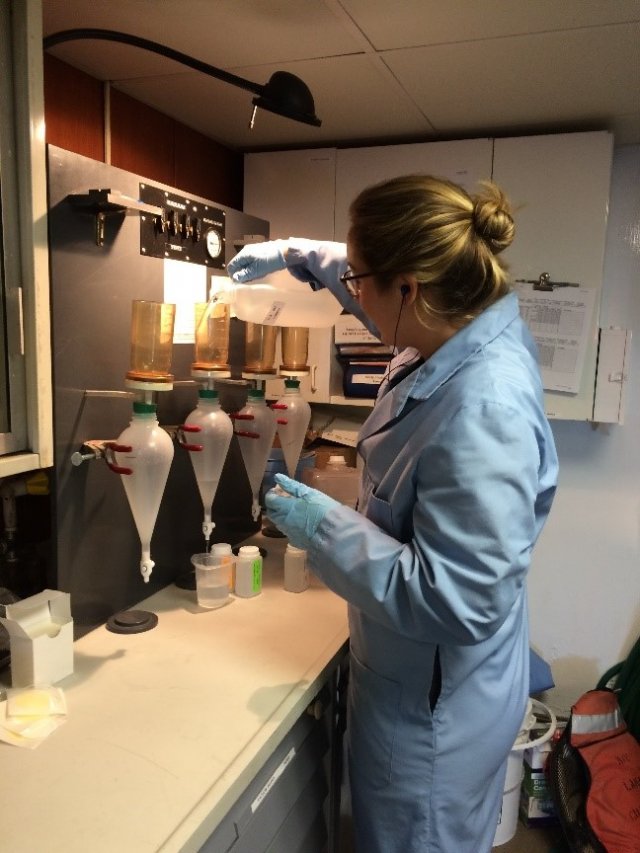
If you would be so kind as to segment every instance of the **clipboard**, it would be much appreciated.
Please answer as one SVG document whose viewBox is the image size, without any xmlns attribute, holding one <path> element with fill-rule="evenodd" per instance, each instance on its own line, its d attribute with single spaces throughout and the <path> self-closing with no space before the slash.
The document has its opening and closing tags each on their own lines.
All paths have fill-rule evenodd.
<svg viewBox="0 0 640 853">
<path fill-rule="evenodd" d="M 595 290 L 572 282 L 554 282 L 548 273 L 544 273 L 536 280 L 515 279 L 514 288 L 518 296 L 521 315 L 529 328 L 537 344 L 540 369 L 545 390 L 577 394 L 580 388 L 591 331 L 596 295 Z"/>
</svg>

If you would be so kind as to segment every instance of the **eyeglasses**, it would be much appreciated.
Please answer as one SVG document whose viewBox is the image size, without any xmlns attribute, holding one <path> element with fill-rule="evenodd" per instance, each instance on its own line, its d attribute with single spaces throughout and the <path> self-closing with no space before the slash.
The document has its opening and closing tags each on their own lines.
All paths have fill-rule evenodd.
<svg viewBox="0 0 640 853">
<path fill-rule="evenodd" d="M 339 281 L 343 284 L 351 296 L 356 298 L 359 296 L 361 288 L 360 287 L 359 280 L 367 277 L 374 277 L 377 273 L 373 272 L 355 273 L 349 268 L 347 268 L 346 272 L 339 277 Z"/>
</svg>

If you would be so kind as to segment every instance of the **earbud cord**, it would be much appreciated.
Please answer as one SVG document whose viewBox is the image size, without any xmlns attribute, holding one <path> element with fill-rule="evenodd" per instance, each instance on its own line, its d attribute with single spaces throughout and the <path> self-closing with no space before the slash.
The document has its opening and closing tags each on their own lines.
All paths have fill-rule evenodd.
<svg viewBox="0 0 640 853">
<path fill-rule="evenodd" d="M 402 298 L 394 333 L 393 350 L 395 354 L 396 348 L 397 336 L 402 310 L 404 306 L 407 293 L 405 292 L 403 287 L 402 292 Z M 381 385 L 385 380 L 389 380 L 391 373 L 399 369 L 402 365 L 399 365 L 392 370 L 389 370 L 392 356 L 389 361 L 388 368 L 381 381 Z"/>
</svg>

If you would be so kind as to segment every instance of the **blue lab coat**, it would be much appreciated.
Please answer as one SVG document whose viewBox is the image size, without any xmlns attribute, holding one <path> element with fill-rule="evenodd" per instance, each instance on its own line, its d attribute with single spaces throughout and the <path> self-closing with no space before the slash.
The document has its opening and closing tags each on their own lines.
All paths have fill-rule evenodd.
<svg viewBox="0 0 640 853">
<path fill-rule="evenodd" d="M 485 311 L 393 387 L 386 381 L 359 435 L 358 450 L 365 464 L 358 512 L 342 507 L 328 511 L 310 548 L 310 561 L 319 577 L 350 604 L 351 670 L 348 716 L 349 767 L 357 853 L 485 853 L 492 845 L 501 805 L 507 757 L 521 727 L 529 688 L 529 655 L 526 579 L 533 547 L 550 509 L 556 486 L 558 465 L 552 434 L 543 410 L 543 396 L 534 343 L 520 316 L 516 294 L 509 294 Z M 335 276 L 344 268 L 344 246 L 328 243 L 307 254 L 295 273 L 302 279 L 327 286 L 347 305 Z M 415 350 L 405 349 L 391 363 L 391 377 L 419 358 Z M 433 711 L 429 700 L 438 655 L 442 684 Z"/>
</svg>

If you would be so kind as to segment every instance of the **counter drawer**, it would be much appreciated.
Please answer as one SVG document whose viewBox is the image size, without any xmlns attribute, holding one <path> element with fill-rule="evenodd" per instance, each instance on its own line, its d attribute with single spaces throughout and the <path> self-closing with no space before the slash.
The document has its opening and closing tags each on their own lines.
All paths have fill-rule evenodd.
<svg viewBox="0 0 640 853">
<path fill-rule="evenodd" d="M 326 802 L 329 791 L 328 757 L 331 732 L 331 713 L 326 713 L 319 721 L 305 712 L 298 720 L 217 828 L 201 848 L 200 853 L 280 853 L 321 853 L 325 849 L 328 835 Z"/>
</svg>

